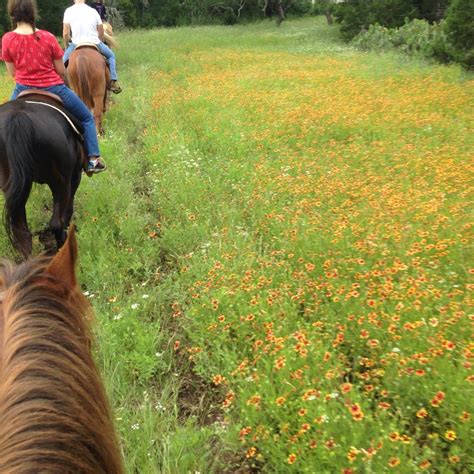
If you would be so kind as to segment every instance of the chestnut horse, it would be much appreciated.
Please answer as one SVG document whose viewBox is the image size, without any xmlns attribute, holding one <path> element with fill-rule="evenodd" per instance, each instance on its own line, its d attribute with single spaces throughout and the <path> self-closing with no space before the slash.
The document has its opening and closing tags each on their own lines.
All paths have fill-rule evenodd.
<svg viewBox="0 0 474 474">
<path fill-rule="evenodd" d="M 120 474 L 124 472 L 119 446 L 104 388 L 91 352 L 90 306 L 77 283 L 75 270 L 77 258 L 77 246 L 74 229 L 71 229 L 65 244 L 54 258 L 36 257 L 17 266 L 5 261 L 0 270 L 0 473 L 101 473 Z"/>
<path fill-rule="evenodd" d="M 49 226 L 55 237 L 58 249 L 64 242 L 66 237 L 66 231 L 73 213 L 74 197 L 80 183 L 85 154 L 82 138 L 79 134 L 83 128 L 61 106 L 54 98 L 37 91 L 28 91 L 27 95 L 0 106 L 0 186 L 5 194 L 4 223 L 8 235 L 15 248 L 26 258 L 32 253 L 32 236 L 28 226 L 25 206 L 34 182 L 48 185 L 53 195 L 53 211 Z"/>
<path fill-rule="evenodd" d="M 98 133 L 103 134 L 104 130 L 102 123 L 107 104 L 107 87 L 110 81 L 110 73 L 105 59 L 95 46 L 91 45 L 79 45 L 72 53 L 69 59 L 67 71 L 70 86 L 83 101 L 93 114 Z"/>
</svg>

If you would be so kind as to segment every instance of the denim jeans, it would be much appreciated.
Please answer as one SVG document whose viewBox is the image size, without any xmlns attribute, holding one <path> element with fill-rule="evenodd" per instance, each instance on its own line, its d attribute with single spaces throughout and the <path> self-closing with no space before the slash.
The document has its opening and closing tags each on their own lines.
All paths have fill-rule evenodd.
<svg viewBox="0 0 474 474">
<path fill-rule="evenodd" d="M 100 52 L 106 58 L 110 68 L 111 80 L 118 80 L 116 68 L 116 62 L 115 55 L 111 49 L 106 45 L 102 41 L 97 45 Z M 63 56 L 63 62 L 65 63 L 68 61 L 71 54 L 77 46 L 71 42 L 66 49 Z"/>
<path fill-rule="evenodd" d="M 12 93 L 11 100 L 16 99 L 19 93 L 25 90 L 32 89 L 41 89 L 56 94 L 62 99 L 65 108 L 77 118 L 82 124 L 84 128 L 84 138 L 87 157 L 100 156 L 99 146 L 97 136 L 94 118 L 91 112 L 76 94 L 64 84 L 40 88 L 39 87 L 25 86 L 17 83 Z"/>
</svg>

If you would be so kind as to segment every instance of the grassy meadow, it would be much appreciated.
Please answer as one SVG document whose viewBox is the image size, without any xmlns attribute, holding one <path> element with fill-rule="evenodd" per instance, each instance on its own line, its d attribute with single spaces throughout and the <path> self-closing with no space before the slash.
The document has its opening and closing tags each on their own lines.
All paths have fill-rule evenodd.
<svg viewBox="0 0 474 474">
<path fill-rule="evenodd" d="M 124 93 L 114 96 L 101 145 L 108 172 L 83 181 L 77 194 L 75 219 L 79 232 L 81 282 L 97 313 L 97 357 L 112 401 L 128 473 L 286 472 L 291 473 L 472 473 L 472 318 L 469 314 L 469 278 L 474 272 L 470 251 L 474 90 L 472 79 L 456 66 L 434 65 L 400 56 L 361 53 L 343 44 L 321 18 L 286 21 L 278 29 L 272 21 L 244 26 L 187 28 L 119 33 L 117 59 Z M 49 191 L 36 185 L 29 203 L 30 227 L 39 231 L 49 218 Z M 12 85 L 1 65 L 0 100 L 8 99 Z M 1 254 L 14 256 L 4 233 L 0 235 Z"/>
</svg>

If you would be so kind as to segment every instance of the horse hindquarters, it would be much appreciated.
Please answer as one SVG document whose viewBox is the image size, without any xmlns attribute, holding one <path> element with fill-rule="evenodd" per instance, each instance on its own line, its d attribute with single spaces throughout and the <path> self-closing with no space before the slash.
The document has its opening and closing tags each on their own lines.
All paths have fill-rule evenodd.
<svg viewBox="0 0 474 474">
<path fill-rule="evenodd" d="M 102 134 L 104 133 L 102 123 L 105 110 L 105 104 L 107 93 L 108 75 L 108 71 L 105 60 L 101 53 L 94 49 L 90 48 L 81 48 L 75 50 L 71 55 L 68 68 L 68 76 L 70 80 L 71 87 L 93 113 L 97 131 Z"/>
</svg>

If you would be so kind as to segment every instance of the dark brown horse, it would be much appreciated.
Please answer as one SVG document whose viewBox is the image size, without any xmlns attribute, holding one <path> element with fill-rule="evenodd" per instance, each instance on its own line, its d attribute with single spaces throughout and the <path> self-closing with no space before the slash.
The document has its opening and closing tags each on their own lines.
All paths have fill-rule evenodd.
<svg viewBox="0 0 474 474">
<path fill-rule="evenodd" d="M 73 228 L 65 244 L 52 260 L 41 256 L 16 266 L 5 261 L 0 270 L 0 473 L 102 473 L 123 474 L 122 460 L 105 392 L 91 352 L 90 307 L 77 284 L 75 273 L 77 246 Z"/>
<path fill-rule="evenodd" d="M 103 135 L 104 131 L 102 123 L 107 104 L 107 87 L 110 81 L 110 73 L 105 59 L 95 46 L 77 46 L 70 56 L 67 71 L 70 86 L 83 101 L 93 114 L 98 132 Z"/>
<path fill-rule="evenodd" d="M 28 226 L 25 206 L 34 182 L 48 184 L 53 196 L 53 211 L 50 223 L 50 229 L 54 234 L 58 248 L 65 242 L 67 228 L 73 212 L 74 196 L 80 182 L 85 154 L 81 136 L 75 132 L 71 124 L 74 120 L 52 99 L 44 95 L 28 95 L 0 106 L 0 185 L 5 195 L 4 222 L 7 233 L 14 247 L 26 258 L 32 253 L 32 236 Z M 81 126 L 76 123 L 77 130 L 82 131 Z"/>
</svg>

